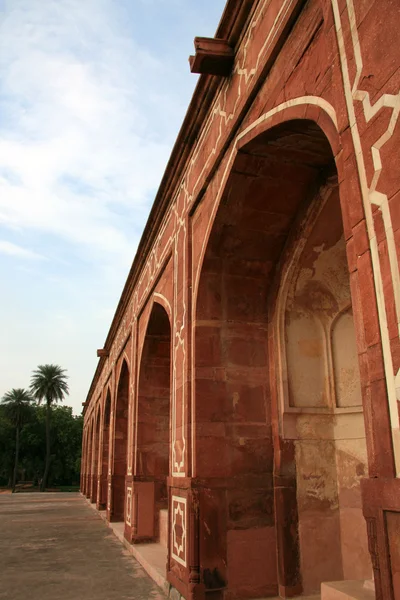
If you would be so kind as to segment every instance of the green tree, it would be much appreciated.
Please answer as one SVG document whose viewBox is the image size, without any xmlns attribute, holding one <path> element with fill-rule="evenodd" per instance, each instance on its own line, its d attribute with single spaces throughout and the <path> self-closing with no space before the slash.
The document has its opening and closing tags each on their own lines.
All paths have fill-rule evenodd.
<svg viewBox="0 0 400 600">
<path fill-rule="evenodd" d="M 21 434 L 21 464 L 25 471 L 27 481 L 33 481 L 35 486 L 39 483 L 37 482 L 42 479 L 45 467 L 46 453 L 46 406 L 35 405 L 33 418 L 23 427 Z"/>
<path fill-rule="evenodd" d="M 51 477 L 52 481 L 60 485 L 67 485 L 73 483 L 79 483 L 79 471 L 76 470 L 76 464 L 77 460 L 80 456 L 82 433 L 82 417 L 72 415 L 72 408 L 67 406 L 60 406 L 53 410 L 52 417 L 52 450 Z"/>
<path fill-rule="evenodd" d="M 52 408 L 51 423 L 51 465 L 46 487 L 79 485 L 81 448 L 83 417 L 72 414 L 72 407 L 59 405 Z M 21 433 L 20 465 L 24 470 L 27 481 L 36 481 L 42 477 L 45 468 L 46 448 L 46 405 L 35 405 L 33 418 L 24 426 Z M 0 452 L 1 454 L 1 432 L 0 430 Z M 0 453 L 0 469 L 2 458 Z M 12 443 L 14 448 L 14 439 Z"/>
<path fill-rule="evenodd" d="M 15 434 L 14 429 L 6 413 L 6 407 L 0 402 L 0 484 L 11 486 L 13 474 L 13 469 L 15 457 Z"/>
<path fill-rule="evenodd" d="M 2 402 L 6 415 L 13 425 L 15 429 L 15 458 L 12 485 L 12 491 L 14 494 L 17 480 L 19 460 L 20 440 L 20 433 L 22 425 L 28 420 L 32 413 L 32 405 L 33 399 L 30 393 L 26 390 L 22 388 L 13 388 L 4 395 Z"/>
<path fill-rule="evenodd" d="M 45 401 L 46 405 L 46 457 L 44 474 L 40 488 L 42 492 L 46 487 L 50 469 L 51 455 L 51 437 L 50 433 L 51 423 L 52 406 L 58 402 L 63 400 L 65 396 L 69 394 L 69 390 L 67 380 L 66 370 L 57 365 L 49 364 L 39 365 L 32 375 L 31 382 L 31 390 L 35 398 L 40 402 Z"/>
</svg>

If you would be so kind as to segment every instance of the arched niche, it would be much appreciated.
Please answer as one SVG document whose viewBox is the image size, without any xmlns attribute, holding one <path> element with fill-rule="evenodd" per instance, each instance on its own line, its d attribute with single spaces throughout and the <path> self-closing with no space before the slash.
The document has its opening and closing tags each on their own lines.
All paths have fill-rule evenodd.
<svg viewBox="0 0 400 600">
<path fill-rule="evenodd" d="M 166 529 L 168 525 L 168 505 L 167 478 L 170 472 L 170 457 L 171 427 L 170 423 L 171 403 L 171 328 L 168 315 L 164 307 L 159 302 L 154 302 L 148 322 L 141 355 L 138 386 L 137 429 L 137 439 L 135 463 L 135 479 L 148 484 L 140 489 L 152 494 L 153 504 L 147 503 L 148 515 L 138 514 L 138 531 L 143 531 L 142 523 L 149 518 L 153 526 L 146 530 L 152 532 L 146 537 L 159 541 L 166 547 Z"/>
<path fill-rule="evenodd" d="M 123 359 L 117 389 L 114 420 L 114 442 L 113 465 L 112 503 L 111 512 L 111 517 L 113 521 L 124 521 L 125 499 L 125 479 L 127 471 L 128 429 L 129 391 L 129 368 L 126 360 Z"/>
<path fill-rule="evenodd" d="M 102 509 L 106 508 L 107 498 L 107 485 L 109 466 L 109 456 L 110 434 L 111 403 L 111 396 L 110 389 L 108 388 L 104 406 L 103 417 L 102 447 L 101 456 L 100 492 L 99 507 Z"/>
<path fill-rule="evenodd" d="M 306 310 L 293 310 L 286 310 L 285 321 L 285 337 L 287 368 L 289 376 L 288 381 L 289 406 L 294 407 L 323 407 L 328 405 L 328 396 L 326 386 L 326 378 L 324 332 L 321 322 L 313 313 Z"/>
<path fill-rule="evenodd" d="M 201 567 L 207 588 L 225 587 L 228 597 L 243 598 L 276 596 L 280 586 L 296 590 L 296 573 L 289 573 L 296 561 L 296 542 L 286 567 L 276 555 L 277 538 L 280 533 L 277 521 L 276 495 L 274 482 L 275 444 L 273 433 L 277 419 L 271 395 L 270 371 L 274 363 L 274 349 L 269 349 L 269 299 L 286 243 L 298 215 L 321 182 L 328 178 L 334 166 L 330 145 L 321 129 L 311 121 L 297 120 L 281 124 L 259 135 L 242 146 L 235 159 L 224 190 L 208 237 L 197 288 L 197 300 L 194 321 L 194 473 L 204 486 L 200 492 L 200 541 Z M 321 324 L 311 316 L 316 338 Z M 279 504 L 284 513 L 289 504 L 283 497 Z M 283 513 L 282 519 L 289 523 L 289 516 Z M 289 540 L 293 530 L 285 534 Z M 297 335 L 293 329 L 289 335 Z"/>
<path fill-rule="evenodd" d="M 90 499 L 91 490 L 92 470 L 92 466 L 93 432 L 93 423 L 91 418 L 88 428 L 87 452 L 86 459 L 86 463 L 87 483 L 85 493 L 86 497 Z"/>
<path fill-rule="evenodd" d="M 83 441 L 82 447 L 81 466 L 81 484 L 80 488 L 82 493 L 85 495 L 87 486 L 87 464 L 88 442 L 88 426 L 86 425 L 84 426 Z"/>
<path fill-rule="evenodd" d="M 339 311 L 350 303 L 350 293 L 341 268 L 346 264 L 342 231 L 309 227 L 325 204 L 320 198 L 334 194 L 336 200 L 326 208 L 341 219 L 334 158 L 326 135 L 316 123 L 303 119 L 284 122 L 241 145 L 228 177 L 210 230 L 204 235 L 201 204 L 193 217 L 193 241 L 198 230 L 206 247 L 195 284 L 193 383 L 193 474 L 199 483 L 200 545 L 200 567 L 206 588 L 233 598 L 261 598 L 285 593 L 289 598 L 315 585 L 308 578 L 308 566 L 304 570 L 306 547 L 321 549 L 318 536 L 327 535 L 333 546 L 321 556 L 342 555 L 343 524 L 352 513 L 361 536 L 361 549 L 367 557 L 365 527 L 360 508 L 359 481 L 365 465 L 365 440 L 359 449 L 353 439 L 366 438 L 359 408 L 353 438 L 336 444 L 334 423 L 317 420 L 335 414 L 335 381 L 329 376 L 332 369 L 331 327 Z M 321 508 L 328 497 L 333 500 L 326 505 L 335 512 L 335 519 L 314 530 L 305 543 L 304 531 L 307 497 L 316 499 L 312 506 Z M 336 571 L 329 563 L 324 572 L 338 579 L 351 572 L 354 546 L 345 560 L 347 572 L 341 564 Z M 335 277 L 326 266 L 326 260 L 340 264 Z M 339 502 L 347 511 L 337 512 Z"/>
<path fill-rule="evenodd" d="M 95 419 L 94 437 L 93 448 L 93 474 L 92 483 L 91 500 L 93 503 L 97 503 L 98 481 L 99 461 L 100 439 L 100 433 L 101 419 L 100 408 L 99 406 Z"/>
<path fill-rule="evenodd" d="M 340 312 L 332 324 L 331 331 L 331 344 L 336 406 L 339 408 L 361 407 L 362 401 L 357 351 L 354 324 L 353 311 L 351 305 Z"/>
<path fill-rule="evenodd" d="M 337 180 L 333 173 L 328 180 L 316 188 L 293 226 L 277 276 L 280 286 L 273 316 L 276 355 L 274 375 L 278 384 L 278 414 L 280 443 L 291 446 L 290 460 L 279 467 L 282 472 L 291 472 L 291 489 L 296 491 L 295 503 L 298 552 L 298 578 L 305 593 L 317 593 L 323 581 L 368 578 L 371 574 L 365 523 L 361 508 L 360 480 L 367 472 L 366 445 L 359 368 L 348 270 Z"/>
<path fill-rule="evenodd" d="M 307 212 L 302 225 L 302 236 L 294 242 L 286 275 L 286 283 L 280 295 L 280 334 L 284 340 L 283 370 L 286 374 L 287 388 L 284 399 L 287 407 L 317 409 L 325 408 L 329 410 L 346 406 L 361 406 L 361 394 L 353 317 L 351 306 L 350 285 L 337 184 L 333 177 L 317 194 L 317 198 Z M 345 354 L 351 364 L 347 378 L 354 389 L 353 405 L 344 399 L 343 380 L 346 376 L 343 372 Z"/>
</svg>

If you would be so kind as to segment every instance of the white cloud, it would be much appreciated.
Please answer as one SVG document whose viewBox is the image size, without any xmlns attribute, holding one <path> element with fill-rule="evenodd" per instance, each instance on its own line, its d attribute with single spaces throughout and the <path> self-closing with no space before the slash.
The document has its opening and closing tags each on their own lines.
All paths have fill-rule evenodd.
<svg viewBox="0 0 400 600">
<path fill-rule="evenodd" d="M 0 240 L 0 254 L 3 254 L 19 258 L 28 259 L 32 259 L 36 260 L 45 258 L 43 256 L 35 252 L 12 243 L 4 240 Z"/>
<path fill-rule="evenodd" d="M 0 64 L 3 73 L 2 94 L 3 124 L 0 145 L 0 223 L 8 227 L 16 226 L 49 232 L 94 251 L 125 257 L 132 254 L 139 234 L 128 236 L 122 219 L 118 218 L 118 207 L 127 207 L 141 225 L 148 210 L 148 204 L 156 189 L 169 153 L 171 140 L 161 140 L 152 135 L 149 118 L 140 106 L 142 95 L 161 69 L 160 62 L 126 36 L 114 3 L 109 0 L 58 0 L 13 0 L 0 25 Z"/>
<path fill-rule="evenodd" d="M 97 363 L 96 348 L 102 346 L 151 203 L 155 194 L 196 78 L 190 75 L 186 57 L 191 52 L 193 35 L 212 35 L 224 0 L 205 0 L 205 5 L 192 0 L 7 0 L 0 1 L 0 235 L 0 277 L 4 283 L 0 311 L 0 361 L 2 365 L 0 396 L 10 387 L 26 387 L 31 372 L 39 363 L 54 362 L 69 370 L 71 394 L 68 401 L 79 412 Z M 204 27 L 213 20 L 211 31 Z"/>
</svg>

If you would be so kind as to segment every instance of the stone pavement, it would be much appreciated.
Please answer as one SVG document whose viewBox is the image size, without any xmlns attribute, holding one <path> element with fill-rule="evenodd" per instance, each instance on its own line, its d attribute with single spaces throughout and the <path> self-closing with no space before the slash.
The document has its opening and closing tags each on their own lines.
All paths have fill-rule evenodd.
<svg viewBox="0 0 400 600">
<path fill-rule="evenodd" d="M 142 568 L 121 544 L 99 516 L 94 512 L 80 494 L 68 493 L 34 493 L 30 494 L 0 494 L 0 600 L 162 600 L 166 597 L 147 575 Z"/>
</svg>

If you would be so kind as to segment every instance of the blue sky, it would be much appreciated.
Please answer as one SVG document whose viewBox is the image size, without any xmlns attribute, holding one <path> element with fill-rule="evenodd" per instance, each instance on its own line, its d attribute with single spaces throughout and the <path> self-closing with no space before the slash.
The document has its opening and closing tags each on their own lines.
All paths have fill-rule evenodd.
<svg viewBox="0 0 400 600">
<path fill-rule="evenodd" d="M 68 369 L 71 396 L 66 401 L 79 414 L 97 364 L 96 349 L 102 347 L 148 214 L 197 80 L 189 71 L 188 57 L 193 51 L 193 39 L 195 35 L 213 36 L 225 5 L 223 0 L 15 0 L 0 0 L 0 276 L 1 280 L 0 341 L 0 397 L 11 387 L 28 387 L 31 371 L 39 364 L 54 362 Z"/>
</svg>

